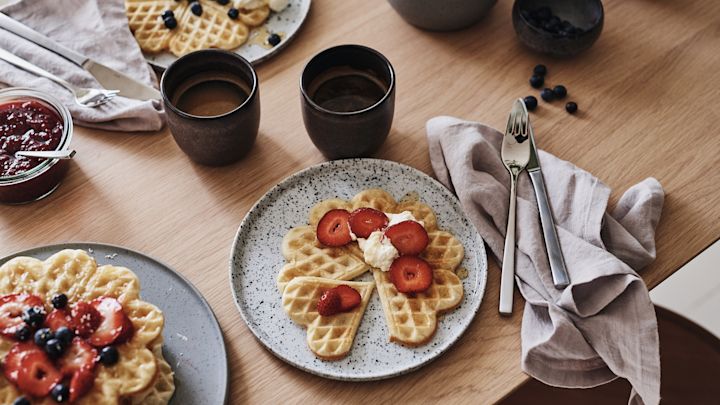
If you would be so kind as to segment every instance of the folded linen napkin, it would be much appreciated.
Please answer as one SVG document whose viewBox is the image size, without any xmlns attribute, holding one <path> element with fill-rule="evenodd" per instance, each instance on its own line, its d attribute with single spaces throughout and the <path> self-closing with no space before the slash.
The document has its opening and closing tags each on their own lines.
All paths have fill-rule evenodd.
<svg viewBox="0 0 720 405">
<path fill-rule="evenodd" d="M 526 174 L 521 175 L 518 186 L 517 221 L 516 282 L 526 302 L 522 322 L 522 369 L 533 377 L 549 385 L 570 388 L 589 388 L 623 377 L 633 385 L 629 404 L 659 404 L 660 368 L 657 325 L 654 308 L 645 285 L 634 270 L 645 266 L 655 258 L 655 230 L 663 206 L 664 192 L 657 179 L 649 178 L 627 190 L 611 213 L 606 212 L 610 189 L 591 174 L 540 149 L 539 155 L 561 245 L 572 284 L 560 291 L 554 288 L 548 263 L 532 183 Z M 499 262 L 502 258 L 509 199 L 509 175 L 502 163 L 500 153 L 503 134 L 489 126 L 448 117 L 436 117 L 427 122 L 430 160 L 437 178 L 456 193 L 465 211 Z"/>
<path fill-rule="evenodd" d="M 145 61 L 137 43 L 129 30 L 123 0 L 25 0 L 18 2 L 0 2 L 2 12 L 69 48 L 129 75 L 135 79 L 150 85 L 155 85 L 157 81 L 155 75 Z M 77 125 L 117 131 L 155 131 L 161 129 L 164 123 L 164 112 L 159 101 L 141 101 L 118 96 L 106 104 L 93 108 L 83 107 L 75 103 L 72 94 L 65 88 L 45 78 L 41 78 L 0 60 L 0 81 L 9 86 L 29 87 L 46 91 L 56 96 L 68 107 Z M 0 28 L 0 47 L 80 87 L 102 87 L 87 71 L 58 55 Z"/>
</svg>

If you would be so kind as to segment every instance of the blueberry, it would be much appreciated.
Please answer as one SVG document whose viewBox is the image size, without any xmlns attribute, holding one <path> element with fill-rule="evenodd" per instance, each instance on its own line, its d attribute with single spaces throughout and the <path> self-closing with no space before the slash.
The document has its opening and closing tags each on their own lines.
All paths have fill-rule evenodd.
<svg viewBox="0 0 720 405">
<path fill-rule="evenodd" d="M 230 8 L 227 13 L 228 17 L 232 19 L 237 19 L 239 15 L 239 10 L 236 8 Z"/>
<path fill-rule="evenodd" d="M 566 104 L 565 108 L 568 113 L 573 114 L 577 111 L 578 107 L 576 103 L 571 101 Z"/>
<path fill-rule="evenodd" d="M 55 295 L 52 299 L 52 303 L 53 307 L 57 309 L 61 309 L 65 307 L 67 305 L 68 299 L 66 295 L 64 294 L 57 294 L 59 295 Z"/>
<path fill-rule="evenodd" d="M 190 5 L 190 8 L 193 14 L 200 16 L 202 15 L 203 11 L 201 4 L 197 1 L 193 1 Z"/>
<path fill-rule="evenodd" d="M 69 397 L 69 388 L 66 384 L 58 383 L 53 386 L 50 393 L 51 398 L 57 402 L 61 403 L 67 401 Z"/>
<path fill-rule="evenodd" d="M 35 344 L 43 348 L 49 340 L 54 338 L 55 336 L 49 328 L 43 328 L 37 330 L 34 335 L 34 340 Z"/>
<path fill-rule="evenodd" d="M 167 10 L 163 12 L 161 16 L 162 16 L 163 20 L 164 19 L 171 17 L 175 17 L 174 14 L 175 13 L 171 10 Z"/>
<path fill-rule="evenodd" d="M 536 97 L 532 96 L 528 96 L 524 98 L 524 102 L 528 111 L 533 111 L 537 108 L 538 102 Z"/>
<path fill-rule="evenodd" d="M 61 342 L 64 346 L 68 346 L 71 342 L 74 337 L 74 333 L 68 328 L 63 326 L 59 328 L 55 331 L 54 336 L 57 339 L 61 341 Z"/>
<path fill-rule="evenodd" d="M 45 316 L 44 310 L 40 307 L 30 307 L 23 313 L 22 318 L 24 322 L 33 328 L 37 328 L 41 326 L 44 320 Z"/>
<path fill-rule="evenodd" d="M 552 89 L 555 99 L 560 99 L 564 98 L 567 94 L 567 91 L 564 85 L 557 85 Z"/>
<path fill-rule="evenodd" d="M 177 26 L 177 22 L 175 18 L 173 17 L 168 17 L 163 20 L 165 25 L 168 29 L 173 29 Z"/>
<path fill-rule="evenodd" d="M 229 2 L 229 0 L 217 0 L 217 4 L 218 3 L 221 5 L 227 5 Z"/>
<path fill-rule="evenodd" d="M 111 366 L 117 363 L 119 359 L 119 354 L 117 349 L 113 346 L 107 346 L 101 349 L 99 357 L 99 361 L 103 364 L 107 366 Z"/>
<path fill-rule="evenodd" d="M 540 96 L 544 101 L 549 102 L 553 100 L 554 98 L 554 94 L 552 90 L 548 88 L 544 88 L 541 92 Z"/>
<path fill-rule="evenodd" d="M 553 15 L 552 11 L 549 7 L 545 6 L 537 9 L 536 12 L 537 17 L 541 20 L 545 20 L 550 19 Z"/>
<path fill-rule="evenodd" d="M 278 34 L 274 33 L 270 35 L 267 40 L 270 45 L 274 46 L 278 45 L 281 41 L 281 37 Z"/>
<path fill-rule="evenodd" d="M 30 338 L 32 334 L 32 330 L 29 326 L 25 325 L 21 325 L 16 329 L 15 334 L 15 338 L 20 341 L 26 341 Z"/>
<path fill-rule="evenodd" d="M 544 76 L 547 74 L 547 68 L 546 66 L 542 64 L 539 64 L 534 67 L 533 72 L 535 75 Z"/>
<path fill-rule="evenodd" d="M 45 345 L 45 352 L 52 358 L 59 358 L 62 354 L 64 348 L 62 342 L 56 338 L 52 338 L 47 341 Z"/>
<path fill-rule="evenodd" d="M 544 82 L 544 77 L 536 74 L 532 76 L 531 77 L 529 81 L 530 85 L 535 88 L 539 88 L 543 86 Z"/>
<path fill-rule="evenodd" d="M 22 396 L 14 400 L 15 401 L 11 404 L 14 405 L 31 405 L 31 402 L 26 398 Z"/>
</svg>

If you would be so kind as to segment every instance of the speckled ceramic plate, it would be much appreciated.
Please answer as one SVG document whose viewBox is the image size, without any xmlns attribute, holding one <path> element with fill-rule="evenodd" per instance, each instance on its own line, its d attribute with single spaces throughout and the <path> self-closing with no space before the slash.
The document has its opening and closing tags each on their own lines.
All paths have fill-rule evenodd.
<svg viewBox="0 0 720 405">
<path fill-rule="evenodd" d="M 482 239 L 463 213 L 458 201 L 443 185 L 416 169 L 390 161 L 371 159 L 350 159 L 324 163 L 304 170 L 289 177 L 273 188 L 259 200 L 242 221 L 231 252 L 230 281 L 238 309 L 249 328 L 263 345 L 280 358 L 305 371 L 325 377 L 342 380 L 374 380 L 392 377 L 412 371 L 426 364 L 444 353 L 457 341 L 470 324 L 478 310 L 486 284 L 487 261 Z M 459 307 L 441 317 L 436 334 L 428 344 L 417 348 L 410 348 L 389 342 L 384 315 L 378 295 L 374 292 L 361 323 L 350 353 L 346 358 L 338 361 L 324 361 L 316 358 L 306 345 L 306 330 L 290 320 L 282 309 L 281 296 L 276 286 L 276 276 L 284 261 L 280 250 L 282 238 L 289 229 L 307 223 L 310 208 L 319 201 L 332 198 L 349 199 L 359 192 L 369 188 L 382 188 L 398 199 L 409 193 L 417 193 L 421 201 L 430 205 L 436 213 L 439 227 L 452 233 L 461 241 L 465 249 L 465 258 L 461 265 L 468 270 L 468 276 L 463 279 L 464 297 Z M 367 273 L 358 279 L 373 280 L 372 275 Z"/>
<path fill-rule="evenodd" d="M 96 259 L 98 265 L 110 264 L 129 268 L 138 276 L 141 284 L 141 298 L 161 308 L 165 316 L 163 354 L 175 373 L 176 390 L 169 405 L 196 404 L 225 404 L 227 395 L 228 379 L 227 356 L 221 330 L 210 307 L 197 289 L 181 275 L 165 265 L 141 253 L 117 246 L 93 243 L 67 243 L 34 248 L 0 259 L 0 265 L 17 256 L 28 256 L 43 260 L 62 249 L 83 249 Z"/>
<path fill-rule="evenodd" d="M 288 7 L 279 13 L 271 12 L 271 13 L 264 25 L 251 30 L 250 35 L 247 42 L 234 50 L 232 51 L 240 55 L 253 64 L 257 64 L 268 59 L 277 53 L 290 43 L 298 32 L 308 15 L 310 8 L 311 0 L 290 0 Z M 155 53 L 150 53 L 144 52 L 145 59 L 152 64 L 164 69 L 177 59 L 178 57 L 169 52 Z M 277 45 L 273 47 L 267 47 L 260 44 L 253 44 L 254 36 L 261 34 L 262 30 L 266 30 L 270 33 L 278 33 L 282 38 L 281 42 Z"/>
</svg>

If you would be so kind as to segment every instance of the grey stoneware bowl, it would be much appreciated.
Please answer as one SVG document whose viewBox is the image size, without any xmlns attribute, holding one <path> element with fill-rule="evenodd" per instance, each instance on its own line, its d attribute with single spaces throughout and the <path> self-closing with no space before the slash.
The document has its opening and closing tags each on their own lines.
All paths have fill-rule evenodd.
<svg viewBox="0 0 720 405">
<path fill-rule="evenodd" d="M 325 50 L 314 56 L 305 66 L 302 73 L 300 83 L 302 115 L 307 132 L 315 146 L 329 159 L 368 157 L 378 150 L 389 134 L 393 120 L 395 100 L 395 74 L 392 65 L 382 54 L 370 48 L 359 45 L 340 45 Z M 323 107 L 314 101 L 310 92 L 310 86 L 317 77 L 331 69 L 347 67 L 361 71 L 371 71 L 376 78 L 384 83 L 384 94 L 378 101 L 366 108 L 354 111 L 334 111 Z"/>
<path fill-rule="evenodd" d="M 495 4 L 497 0 L 388 0 L 390 4 L 401 17 L 409 23 L 422 29 L 434 31 L 449 31 L 462 29 L 477 23 Z"/>
<path fill-rule="evenodd" d="M 604 20 L 604 10 L 600 0 L 516 0 L 513 5 L 512 14 L 513 26 L 520 41 L 530 48 L 538 52 L 562 57 L 573 56 L 587 50 L 597 41 L 602 31 Z M 547 18 L 547 10 L 551 10 L 551 17 Z"/>
<path fill-rule="evenodd" d="M 250 63 L 238 54 L 222 50 L 208 49 L 190 53 L 180 58 L 170 65 L 163 75 L 160 86 L 170 131 L 179 147 L 195 162 L 210 166 L 219 166 L 232 163 L 244 157 L 251 149 L 257 137 L 260 120 L 260 105 L 257 75 Z M 194 115 L 177 108 L 172 101 L 177 97 L 176 92 L 192 77 L 199 74 L 217 75 L 227 81 L 232 80 L 242 84 L 247 88 L 249 95 L 245 101 L 231 111 L 218 115 L 204 116 Z"/>
</svg>

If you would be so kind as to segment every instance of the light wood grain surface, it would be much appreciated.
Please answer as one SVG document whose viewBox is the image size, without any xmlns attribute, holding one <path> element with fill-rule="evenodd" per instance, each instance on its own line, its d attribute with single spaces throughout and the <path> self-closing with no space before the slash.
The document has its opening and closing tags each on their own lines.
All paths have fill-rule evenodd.
<svg viewBox="0 0 720 405">
<path fill-rule="evenodd" d="M 215 310 L 226 337 L 231 368 L 231 403 L 358 402 L 369 403 L 450 401 L 460 403 L 493 403 L 529 378 L 520 371 L 520 327 L 522 304 L 517 293 L 513 317 L 501 318 L 497 312 L 499 269 L 491 259 L 488 289 L 479 314 L 465 336 L 449 352 L 423 369 L 406 376 L 376 383 L 348 383 L 325 380 L 294 369 L 264 350 L 245 326 L 234 305 L 228 282 L 228 257 L 237 226 L 253 203 L 282 178 L 324 159 L 307 137 L 301 119 L 298 84 L 302 66 L 312 54 L 332 45 L 357 42 L 380 50 L 393 63 L 398 77 L 396 112 L 392 132 L 378 157 L 398 161 L 431 173 L 423 125 L 435 115 L 453 115 L 503 128 L 513 98 L 537 93 L 526 84 L 533 66 L 540 61 L 549 66 L 548 83 L 567 85 L 570 99 L 577 101 L 581 111 L 576 117 L 565 114 L 563 103 L 543 104 L 533 116 L 539 146 L 592 172 L 615 190 L 613 201 L 627 187 L 651 175 L 659 179 L 668 194 L 657 236 L 658 260 L 640 273 L 650 287 L 656 285 L 720 236 L 720 143 L 718 137 L 720 90 L 720 3 L 712 0 L 679 2 L 606 0 L 605 30 L 593 48 L 577 58 L 557 60 L 531 53 L 516 41 L 510 18 L 511 1 L 501 0 L 480 24 L 457 33 L 428 33 L 409 26 L 383 0 L 314 0 L 307 24 L 289 47 L 259 68 L 262 115 L 259 140 L 248 159 L 224 168 L 206 168 L 191 163 L 175 144 L 167 130 L 156 133 L 114 133 L 78 128 L 72 142 L 78 153 L 66 181 L 50 198 L 25 206 L 0 206 L 0 256 L 40 245 L 72 241 L 92 241 L 124 245 L 164 261 L 189 278 L 200 289 Z"/>
</svg>

